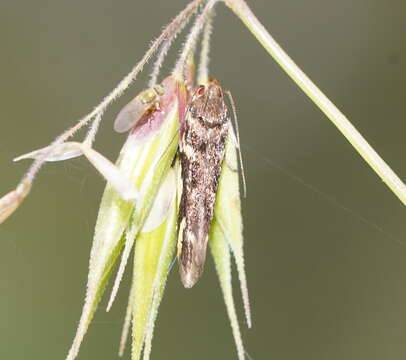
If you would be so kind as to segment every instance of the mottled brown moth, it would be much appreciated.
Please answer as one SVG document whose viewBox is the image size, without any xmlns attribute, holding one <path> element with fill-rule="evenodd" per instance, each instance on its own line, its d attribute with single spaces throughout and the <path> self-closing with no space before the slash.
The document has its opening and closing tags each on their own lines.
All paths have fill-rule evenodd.
<svg viewBox="0 0 406 360">
<path fill-rule="evenodd" d="M 214 205 L 217 191 L 222 162 L 224 157 L 225 145 L 230 121 L 227 108 L 224 99 L 222 89 L 217 80 L 210 80 L 207 85 L 201 85 L 197 87 L 190 100 L 183 120 L 180 127 L 180 143 L 179 147 L 181 170 L 181 195 L 179 215 L 178 242 L 178 258 L 181 281 L 186 288 L 190 288 L 197 282 L 203 271 L 210 227 L 213 216 Z"/>
</svg>

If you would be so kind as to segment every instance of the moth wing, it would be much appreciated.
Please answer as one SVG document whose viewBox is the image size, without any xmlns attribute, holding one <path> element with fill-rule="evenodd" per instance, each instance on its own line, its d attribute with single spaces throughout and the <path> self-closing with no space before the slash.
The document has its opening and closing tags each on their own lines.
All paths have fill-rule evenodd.
<svg viewBox="0 0 406 360">
<path fill-rule="evenodd" d="M 118 114 L 114 122 L 114 130 L 119 133 L 123 133 L 129 131 L 132 127 L 136 125 L 138 121 L 139 121 L 146 111 L 149 105 L 142 102 L 140 98 L 137 95 L 132 101 L 122 108 L 122 109 Z"/>
</svg>

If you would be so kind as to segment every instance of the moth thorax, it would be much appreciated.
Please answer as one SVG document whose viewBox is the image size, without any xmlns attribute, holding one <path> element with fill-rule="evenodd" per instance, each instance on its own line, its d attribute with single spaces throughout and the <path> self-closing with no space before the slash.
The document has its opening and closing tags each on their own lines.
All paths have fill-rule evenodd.
<svg viewBox="0 0 406 360">
<path fill-rule="evenodd" d="M 223 92 L 221 87 L 215 83 L 210 83 L 207 85 L 200 85 L 197 89 L 195 93 L 193 101 L 194 103 L 194 107 L 192 111 L 196 116 L 199 121 L 209 126 L 215 126 L 221 124 L 223 124 L 226 120 L 224 115 L 226 115 L 226 110 L 223 97 Z"/>
</svg>

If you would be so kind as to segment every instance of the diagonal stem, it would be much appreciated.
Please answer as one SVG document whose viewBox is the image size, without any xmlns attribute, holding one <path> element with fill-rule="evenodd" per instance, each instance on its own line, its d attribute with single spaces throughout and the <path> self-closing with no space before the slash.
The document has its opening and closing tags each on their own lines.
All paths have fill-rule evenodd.
<svg viewBox="0 0 406 360">
<path fill-rule="evenodd" d="M 228 7 L 233 10 L 266 50 L 292 79 L 334 124 L 351 144 L 355 149 L 401 201 L 406 206 L 406 186 L 402 181 L 368 143 L 351 123 L 294 62 L 284 51 L 268 32 L 255 16 L 244 0 L 223 0 Z"/>
</svg>

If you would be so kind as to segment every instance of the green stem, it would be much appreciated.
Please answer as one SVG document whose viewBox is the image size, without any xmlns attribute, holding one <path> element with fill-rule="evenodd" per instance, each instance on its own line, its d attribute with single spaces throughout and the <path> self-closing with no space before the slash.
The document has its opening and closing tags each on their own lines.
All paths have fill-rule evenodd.
<svg viewBox="0 0 406 360">
<path fill-rule="evenodd" d="M 267 51 L 292 79 L 310 98 L 341 132 L 357 151 L 400 200 L 406 206 L 406 186 L 401 180 L 375 151 L 342 113 L 337 108 L 291 59 L 278 44 L 259 21 L 245 2 L 244 0 L 223 0 L 228 7 L 232 9 Z"/>
</svg>

